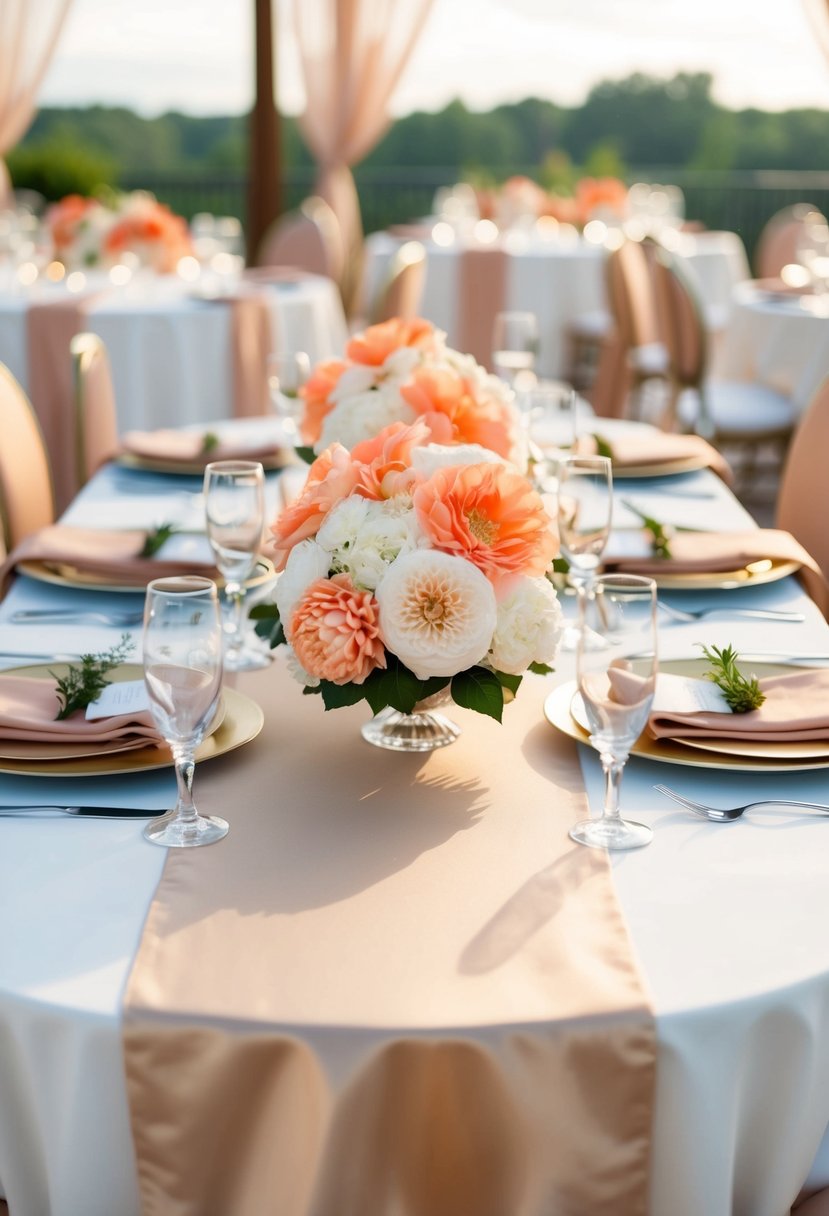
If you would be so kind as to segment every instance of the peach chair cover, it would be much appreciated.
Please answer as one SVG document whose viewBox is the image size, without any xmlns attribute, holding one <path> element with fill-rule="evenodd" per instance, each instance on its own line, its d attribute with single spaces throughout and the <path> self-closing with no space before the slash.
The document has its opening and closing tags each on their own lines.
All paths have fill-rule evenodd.
<svg viewBox="0 0 829 1216">
<path fill-rule="evenodd" d="M 54 521 L 54 499 L 50 469 L 42 434 L 33 409 L 21 387 L 6 367 L 0 364 L 0 513 L 4 548 L 9 552 L 27 536 Z"/>
<path fill-rule="evenodd" d="M 109 359 L 104 343 L 96 334 L 85 332 L 74 336 L 70 344 L 73 374 L 73 401 L 75 410 L 77 471 L 79 487 L 84 485 L 98 468 L 113 456 L 118 449 L 117 415 Z"/>
<path fill-rule="evenodd" d="M 798 262 L 798 241 L 805 228 L 809 216 L 816 214 L 820 216 L 819 209 L 808 203 L 799 203 L 778 212 L 767 222 L 759 237 L 755 258 L 757 276 L 762 279 L 778 277 L 783 266 Z"/>
<path fill-rule="evenodd" d="M 613 323 L 612 330 L 602 337 L 596 377 L 591 395 L 594 411 L 601 416 L 620 416 L 625 410 L 631 391 L 650 378 L 664 378 L 664 352 L 661 347 L 650 259 L 642 243 L 630 240 L 608 255 L 605 274 L 606 295 Z"/>
<path fill-rule="evenodd" d="M 258 266 L 291 266 L 316 274 L 325 275 L 339 284 L 343 271 L 345 257 L 342 238 L 336 216 L 324 200 L 314 197 L 304 201 L 299 210 L 281 217 L 265 234 L 258 250 L 257 260 Z"/>
<path fill-rule="evenodd" d="M 792 1216 L 829 1216 L 829 1189 L 824 1189 L 801 1202 L 797 1202 L 792 1209 Z"/>
<path fill-rule="evenodd" d="M 683 387 L 700 387 L 705 374 L 708 354 L 705 325 L 696 295 L 675 261 L 662 253 L 654 261 L 654 275 L 655 297 L 664 340 L 668 354 L 670 371 L 674 380 Z"/>
<path fill-rule="evenodd" d="M 372 310 L 371 323 L 378 323 L 395 317 L 412 318 L 418 316 L 424 288 L 426 272 L 426 250 L 420 242 L 410 241 L 402 245 L 393 258 L 389 277 Z"/>
<path fill-rule="evenodd" d="M 829 580 L 829 529 L 826 522 L 829 506 L 826 473 L 826 455 L 829 450 L 829 377 L 818 389 L 796 429 L 789 448 L 781 479 L 777 503 L 775 526 L 790 531 L 818 562 L 825 579 Z"/>
</svg>

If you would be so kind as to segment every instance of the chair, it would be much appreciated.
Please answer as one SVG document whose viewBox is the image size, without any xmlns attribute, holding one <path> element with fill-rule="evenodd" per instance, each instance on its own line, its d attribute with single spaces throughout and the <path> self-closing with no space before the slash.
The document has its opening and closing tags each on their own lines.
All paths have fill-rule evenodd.
<svg viewBox="0 0 829 1216">
<path fill-rule="evenodd" d="M 672 392 L 663 421 L 664 429 L 673 429 L 678 422 L 682 429 L 699 433 L 716 445 L 733 444 L 745 449 L 741 472 L 744 486 L 749 486 L 753 479 L 758 451 L 761 445 L 770 443 L 779 447 L 781 459 L 794 425 L 795 413 L 792 401 L 766 386 L 755 382 L 716 380 L 708 377 L 708 338 L 699 301 L 680 263 L 665 249 L 658 251 L 654 268 L 659 320 L 668 354 Z"/>
<path fill-rule="evenodd" d="M 73 404 L 75 412 L 76 459 L 78 489 L 82 487 L 102 464 L 113 457 L 118 448 L 118 436 L 115 400 L 108 355 L 104 343 L 96 334 L 85 332 L 73 336 L 70 345 L 73 379 Z"/>
<path fill-rule="evenodd" d="M 816 560 L 829 585 L 829 530 L 826 526 L 826 516 L 829 505 L 826 477 L 826 454 L 829 449 L 829 377 L 816 392 L 796 428 L 790 444 L 780 481 L 774 525 L 790 532 Z"/>
<path fill-rule="evenodd" d="M 829 1216 L 829 1189 L 825 1189 L 800 1202 L 796 1202 L 792 1210 L 793 1216 Z"/>
<path fill-rule="evenodd" d="M 426 251 L 423 245 L 415 241 L 408 241 L 397 250 L 391 262 L 387 278 L 371 307 L 369 320 L 372 325 L 395 317 L 412 318 L 418 316 L 424 288 L 426 272 Z"/>
<path fill-rule="evenodd" d="M 761 231 L 755 254 L 755 268 L 758 278 L 777 278 L 785 265 L 799 262 L 798 242 L 815 215 L 823 219 L 818 209 L 809 203 L 799 203 L 783 209 L 772 216 Z"/>
<path fill-rule="evenodd" d="M 53 522 L 55 511 L 51 472 L 42 433 L 31 404 L 16 379 L 4 365 L 0 364 L 0 499 L 0 528 L 3 545 L 8 553 L 28 535 Z"/>
<path fill-rule="evenodd" d="M 288 213 L 277 220 L 265 231 L 257 253 L 256 266 L 289 266 L 329 277 L 340 286 L 345 268 L 345 252 L 337 218 L 330 206 L 321 198 L 312 195 L 302 203 L 298 211 Z"/>
</svg>

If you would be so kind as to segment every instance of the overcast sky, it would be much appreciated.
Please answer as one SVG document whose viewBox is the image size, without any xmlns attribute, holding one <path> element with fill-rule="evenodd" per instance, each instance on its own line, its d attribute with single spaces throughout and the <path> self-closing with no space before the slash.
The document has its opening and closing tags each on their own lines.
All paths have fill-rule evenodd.
<svg viewBox="0 0 829 1216">
<path fill-rule="evenodd" d="M 440 108 L 456 96 L 476 110 L 531 95 L 577 105 L 597 79 L 622 77 L 638 69 L 661 77 L 682 70 L 713 72 L 716 98 L 728 106 L 776 109 L 805 105 L 829 109 L 829 64 L 820 51 L 799 0 L 436 0 L 419 46 L 395 98 L 394 112 Z M 75 0 L 61 42 L 41 92 L 41 104 L 125 104 L 148 116 L 174 108 L 195 114 L 241 113 L 252 100 L 252 0 Z M 278 101 L 286 112 L 298 112 L 304 102 L 288 20 L 289 0 L 275 0 L 279 32 Z"/>
</svg>

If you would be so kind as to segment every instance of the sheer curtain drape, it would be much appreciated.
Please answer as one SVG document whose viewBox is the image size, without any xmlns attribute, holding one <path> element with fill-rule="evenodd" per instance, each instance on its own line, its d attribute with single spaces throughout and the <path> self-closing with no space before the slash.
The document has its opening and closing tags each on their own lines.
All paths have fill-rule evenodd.
<svg viewBox="0 0 829 1216">
<path fill-rule="evenodd" d="M 5 157 L 22 137 L 34 117 L 36 97 L 44 75 L 50 63 L 66 16 L 73 0 L 0 0 L 0 158 Z M 8 172 L 0 159 L 0 203 L 7 197 L 10 187 Z"/>
<path fill-rule="evenodd" d="M 300 121 L 303 135 L 320 169 L 316 190 L 333 208 L 341 224 L 346 247 L 352 254 L 359 246 L 362 234 L 358 199 L 350 167 L 363 158 L 379 140 L 390 122 L 388 105 L 428 16 L 433 0 L 294 0 L 294 18 L 306 94 L 306 110 Z"/>
<path fill-rule="evenodd" d="M 824 55 L 829 59 L 829 0 L 803 0 L 803 5 Z"/>
</svg>

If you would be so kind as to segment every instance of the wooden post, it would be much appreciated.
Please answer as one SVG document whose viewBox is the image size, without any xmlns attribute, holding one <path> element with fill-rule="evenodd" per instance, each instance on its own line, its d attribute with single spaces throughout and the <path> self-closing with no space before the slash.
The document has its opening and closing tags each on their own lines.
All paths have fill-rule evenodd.
<svg viewBox="0 0 829 1216">
<path fill-rule="evenodd" d="M 248 263 L 254 265 L 257 248 L 265 231 L 281 210 L 280 147 L 280 126 L 274 95 L 275 78 L 274 69 L 272 0 L 254 0 L 255 34 L 255 72 L 256 82 L 255 99 L 250 118 L 248 168 L 248 199 L 246 232 Z"/>
</svg>

